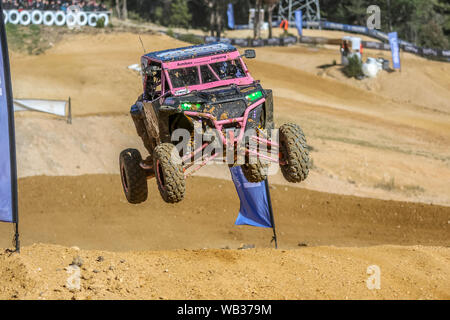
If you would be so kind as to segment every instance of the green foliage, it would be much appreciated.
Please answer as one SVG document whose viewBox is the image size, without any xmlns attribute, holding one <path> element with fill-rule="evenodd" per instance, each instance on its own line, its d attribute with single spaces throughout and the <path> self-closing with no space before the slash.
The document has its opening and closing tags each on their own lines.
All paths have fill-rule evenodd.
<svg viewBox="0 0 450 320">
<path fill-rule="evenodd" d="M 160 24 L 164 25 L 164 21 L 163 16 L 164 18 L 164 12 L 162 7 L 156 7 L 153 14 L 155 22 Z"/>
<path fill-rule="evenodd" d="M 189 11 L 186 0 L 174 0 L 171 5 L 171 14 L 169 18 L 169 24 L 172 26 L 178 27 L 182 27 L 187 29 L 190 27 L 190 23 L 192 18 L 192 14 Z"/>
<path fill-rule="evenodd" d="M 350 23 L 352 24 L 361 25 L 365 25 L 366 21 L 365 19 L 366 11 L 368 6 L 365 0 L 354 0 L 349 3 L 350 4 L 345 4 L 343 9 L 341 9 L 342 13 L 347 15 L 347 19 L 352 22 Z"/>
<path fill-rule="evenodd" d="M 50 47 L 48 43 L 42 39 L 41 30 L 41 26 L 37 25 L 23 26 L 11 24 L 6 24 L 6 29 L 8 44 L 9 48 L 13 50 L 20 51 L 24 51 L 31 55 L 37 55 L 42 53 Z"/>
<path fill-rule="evenodd" d="M 133 20 L 139 22 L 145 22 L 145 21 L 138 12 L 133 11 L 129 10 L 128 13 L 128 19 Z"/>
<path fill-rule="evenodd" d="M 203 38 L 190 33 L 186 34 L 180 34 L 178 37 L 179 40 L 192 44 L 196 45 L 199 44 L 203 44 L 204 42 Z"/>
<path fill-rule="evenodd" d="M 167 32 L 165 33 L 169 36 L 188 43 L 194 44 L 203 44 L 204 42 L 203 38 L 191 33 L 183 34 L 178 34 L 177 36 L 171 28 L 168 28 Z"/>
<path fill-rule="evenodd" d="M 343 69 L 344 74 L 348 77 L 353 77 L 357 78 L 361 76 L 363 76 L 362 68 L 362 64 L 358 56 L 354 55 L 350 57 L 349 56 L 348 61 L 349 63 Z"/>
<path fill-rule="evenodd" d="M 431 1 L 415 0 L 416 6 L 414 14 L 412 16 L 411 27 L 416 43 L 422 46 L 438 48 L 448 48 L 449 44 L 449 38 L 444 35 L 445 19 L 445 15 L 441 15 L 436 9 L 437 1 Z M 447 14 L 447 20 L 448 18 L 448 12 Z"/>
<path fill-rule="evenodd" d="M 426 47 L 437 48 L 448 48 L 449 40 L 444 36 L 444 31 L 437 21 L 433 20 L 428 23 L 419 27 L 418 32 L 418 37 L 421 45 Z"/>
<path fill-rule="evenodd" d="M 106 18 L 102 17 L 98 19 L 97 18 L 96 27 L 97 28 L 104 28 L 105 26 L 105 19 Z"/>
<path fill-rule="evenodd" d="M 170 28 L 169 27 L 166 34 L 171 37 L 175 38 L 175 35 L 172 29 Z"/>
</svg>

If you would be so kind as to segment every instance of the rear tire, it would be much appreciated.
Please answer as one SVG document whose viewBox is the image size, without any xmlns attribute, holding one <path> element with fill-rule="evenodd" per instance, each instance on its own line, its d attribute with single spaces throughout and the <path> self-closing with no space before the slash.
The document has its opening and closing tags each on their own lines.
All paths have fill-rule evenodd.
<svg viewBox="0 0 450 320">
<path fill-rule="evenodd" d="M 162 143 L 155 148 L 153 154 L 153 158 L 155 174 L 159 191 L 164 201 L 168 203 L 177 203 L 184 199 L 185 191 L 185 180 L 183 168 L 179 154 L 174 145 L 169 143 Z"/>
<path fill-rule="evenodd" d="M 256 183 L 259 182 L 263 181 L 267 179 L 268 165 L 267 163 L 263 164 L 260 160 L 261 159 L 257 159 L 257 163 L 251 164 L 247 164 L 241 165 L 242 171 L 244 175 L 248 182 Z"/>
<path fill-rule="evenodd" d="M 121 152 L 119 158 L 121 177 L 122 184 L 125 195 L 129 203 L 136 204 L 143 202 L 148 198 L 148 192 L 147 179 L 145 170 L 141 168 L 140 163 L 142 158 L 138 150 L 134 149 L 126 149 Z"/>
<path fill-rule="evenodd" d="M 309 153 L 307 147 L 305 135 L 302 130 L 297 124 L 283 124 L 279 129 L 279 136 L 281 159 L 287 163 L 280 166 L 282 172 L 284 177 L 287 181 L 296 183 L 304 180 L 307 178 L 309 171 Z"/>
</svg>

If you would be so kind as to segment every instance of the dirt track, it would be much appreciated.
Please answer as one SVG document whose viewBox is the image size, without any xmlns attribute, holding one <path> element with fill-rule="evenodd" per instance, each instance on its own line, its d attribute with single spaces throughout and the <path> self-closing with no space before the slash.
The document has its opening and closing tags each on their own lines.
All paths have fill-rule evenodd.
<svg viewBox="0 0 450 320">
<path fill-rule="evenodd" d="M 450 299 L 450 274 L 448 267 L 450 260 L 450 249 L 431 247 L 378 246 L 367 248 L 351 248 L 319 247 L 294 250 L 255 249 L 243 250 L 193 250 L 126 252 L 119 253 L 80 250 L 50 245 L 36 245 L 24 248 L 20 256 L 0 254 L 0 298 L 41 299 L 128 299 L 132 298 L 145 299 Z M 81 290 L 69 291 L 65 284 L 69 275 L 65 269 L 79 255 L 83 263 L 81 270 Z M 375 264 L 381 268 L 380 290 L 370 290 L 366 287 L 367 267 Z M 97 261 L 99 256 L 103 257 L 103 261 Z"/>
<path fill-rule="evenodd" d="M 450 65 L 426 60 L 407 54 L 402 55 L 402 73 L 382 74 L 376 79 L 359 81 L 344 78 L 337 66 L 320 68 L 339 58 L 336 48 L 300 46 L 257 49 L 257 59 L 249 62 L 251 73 L 266 86 L 275 90 L 275 123 L 298 122 L 306 131 L 314 165 L 307 181 L 299 185 L 288 185 L 278 174 L 272 177 L 272 196 L 281 250 L 270 250 L 271 230 L 234 225 L 239 203 L 227 171 L 222 168 L 206 167 L 200 174 L 217 178 L 194 177 L 187 182 L 188 195 L 181 204 L 169 205 L 162 202 L 154 182 L 150 181 L 150 198 L 145 204 L 135 206 L 125 202 L 117 173 L 117 154 L 125 147 L 143 148 L 126 113 L 141 89 L 140 77 L 126 67 L 136 62 L 142 50 L 136 34 L 126 33 L 69 35 L 43 55 L 33 57 L 12 52 L 13 89 L 16 98 L 72 98 L 75 116 L 72 126 L 49 116 L 32 113 L 16 114 L 21 230 L 24 249 L 20 256 L 0 254 L 0 298 L 307 298 L 450 298 L 450 187 Z M 82 290 L 72 293 L 64 287 L 67 267 L 77 254 L 84 260 Z M 144 34 L 142 38 L 148 51 L 184 45 L 166 36 Z M 365 283 L 367 266 L 379 264 L 382 274 L 381 290 L 367 290 Z M 11 247 L 11 225 L 0 224 L 0 247 Z M 235 251 L 242 244 L 255 244 L 257 249 Z M 366 55 L 387 55 L 381 52 L 368 51 Z M 106 257 L 103 263 L 95 262 L 99 255 Z M 388 201 L 380 199 L 405 200 L 409 202 Z M 81 251 L 67 247 L 78 246 Z"/>
<path fill-rule="evenodd" d="M 270 247 L 271 230 L 234 225 L 239 207 L 239 201 L 232 182 L 208 178 L 194 177 L 187 181 L 187 194 L 182 203 L 173 205 L 164 203 L 160 197 L 154 180 L 149 181 L 149 200 L 143 204 L 133 205 L 127 203 L 122 191 L 119 175 L 88 175 L 69 177 L 28 177 L 20 180 L 20 195 L 21 224 L 24 246 L 36 243 L 49 243 L 70 246 L 77 246 L 84 249 L 99 249 L 112 251 L 214 248 L 237 248 L 242 243 L 248 243 L 265 248 Z M 335 195 L 273 184 L 272 197 L 281 248 L 297 248 L 300 242 L 308 245 L 363 246 L 389 244 L 398 245 L 450 246 L 450 208 L 446 207 Z M 10 225 L 0 225 L 3 247 L 8 246 L 10 238 L 6 237 Z"/>
<path fill-rule="evenodd" d="M 142 205 L 131 205 L 125 202 L 118 175 L 89 175 L 69 177 L 29 177 L 20 180 L 21 231 L 25 248 L 20 255 L 0 254 L 0 298 L 77 299 L 119 298 L 168 299 L 240 299 L 323 299 L 450 298 L 450 251 L 449 247 L 450 209 L 446 207 L 335 195 L 277 185 L 271 189 L 280 246 L 279 250 L 270 249 L 271 230 L 233 225 L 239 206 L 231 181 L 195 177 L 189 181 L 187 197 L 182 204 L 170 205 L 161 201 L 154 183 L 150 183 L 150 199 Z M 82 290 L 69 291 L 65 286 L 68 275 L 66 269 L 76 256 L 82 257 Z M 374 264 L 382 268 L 381 290 L 370 290 L 366 288 L 367 267 Z M 10 234 L 11 226 L 2 224 L 0 230 L 1 235 Z M 235 250 L 243 244 L 255 244 L 257 249 Z M 3 235 L 0 245 L 7 247 L 9 239 Z M 40 244 L 29 247 L 33 243 L 59 244 L 66 247 Z M 67 247 L 79 246 L 81 252 Z M 97 262 L 98 255 L 104 257 L 104 261 Z"/>
</svg>

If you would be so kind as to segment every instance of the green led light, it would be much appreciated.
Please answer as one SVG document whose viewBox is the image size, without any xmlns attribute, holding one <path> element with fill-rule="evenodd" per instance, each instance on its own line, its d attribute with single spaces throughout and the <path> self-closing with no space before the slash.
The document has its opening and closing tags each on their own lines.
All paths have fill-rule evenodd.
<svg viewBox="0 0 450 320">
<path fill-rule="evenodd" d="M 182 109 L 185 110 L 190 110 L 192 105 L 189 103 L 182 103 L 181 106 Z"/>
<path fill-rule="evenodd" d="M 263 95 L 261 91 L 257 91 L 255 92 L 250 94 L 246 96 L 246 99 L 250 101 L 253 101 L 257 99 L 260 99 Z"/>
<path fill-rule="evenodd" d="M 187 110 L 196 109 L 196 110 L 200 109 L 201 105 L 201 104 L 198 103 L 196 104 L 189 103 L 185 102 L 186 103 L 181 103 L 181 105 L 180 105 L 182 110 Z"/>
</svg>

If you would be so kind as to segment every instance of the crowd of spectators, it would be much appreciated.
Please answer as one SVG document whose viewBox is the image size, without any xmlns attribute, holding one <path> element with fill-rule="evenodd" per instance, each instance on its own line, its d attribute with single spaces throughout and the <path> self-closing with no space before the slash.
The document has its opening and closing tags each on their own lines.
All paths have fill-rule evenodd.
<svg viewBox="0 0 450 320">
<path fill-rule="evenodd" d="M 76 5 L 80 7 L 82 11 L 106 11 L 108 10 L 106 6 L 103 2 L 98 2 L 95 0 L 30 0 L 2 0 L 2 9 L 7 10 L 15 9 L 20 11 L 23 10 L 41 10 L 66 11 L 68 7 L 72 5 Z"/>
</svg>

